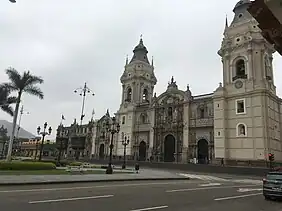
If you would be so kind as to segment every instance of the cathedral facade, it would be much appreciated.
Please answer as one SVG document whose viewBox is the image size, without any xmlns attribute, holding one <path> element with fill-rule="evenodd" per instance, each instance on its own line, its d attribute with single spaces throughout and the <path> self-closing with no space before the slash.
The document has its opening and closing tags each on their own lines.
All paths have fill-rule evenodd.
<svg viewBox="0 0 282 211">
<path fill-rule="evenodd" d="M 154 64 L 147 59 L 148 51 L 141 38 L 138 45 L 134 48 L 132 59 L 126 61 L 123 73 L 120 79 L 122 87 L 120 107 L 115 115 L 120 124 L 120 132 L 114 136 L 113 149 L 113 156 L 121 158 L 124 154 L 124 146 L 122 141 L 125 136 L 129 139 L 129 143 L 126 147 L 127 158 L 144 161 L 149 160 L 164 162 L 195 162 L 204 163 L 249 164 L 266 164 L 268 153 L 273 153 L 276 161 L 282 161 L 282 100 L 277 96 L 274 81 L 273 68 L 272 64 L 274 49 L 262 36 L 256 20 L 246 11 L 252 2 L 248 0 L 241 0 L 233 7 L 234 17 L 230 25 L 226 22 L 223 41 L 218 52 L 222 62 L 223 80 L 215 90 L 210 93 L 196 96 L 192 94 L 188 85 L 186 90 L 179 90 L 176 80 L 172 77 L 165 91 L 157 97 L 154 91 L 157 80 L 154 70 Z M 63 128 L 57 131 L 66 130 L 60 142 L 68 156 L 76 156 L 89 155 L 93 157 L 106 158 L 109 154 L 110 137 L 105 128 L 105 122 L 110 121 L 111 118 L 108 111 L 101 119 L 96 121 L 91 120 L 82 130 L 75 122 L 71 127 Z"/>
<path fill-rule="evenodd" d="M 273 153 L 276 160 L 282 161 L 281 127 L 282 129 L 281 100 L 276 94 L 276 88 L 274 84 L 272 60 L 274 51 L 273 47 L 263 37 L 255 19 L 248 13 L 247 9 L 251 2 L 247 0 L 240 0 L 234 8 L 234 19 L 230 25 L 226 22 L 222 44 L 218 53 L 221 58 L 223 66 L 223 81 L 213 93 L 196 96 L 192 94 L 188 85 L 186 90 L 179 90 L 176 82 L 173 77 L 167 87 L 166 91 L 158 96 L 154 92 L 154 88 L 157 83 L 157 79 L 155 75 L 153 61 L 149 62 L 147 55 L 148 51 L 141 38 L 139 43 L 134 50 L 132 59 L 126 63 L 121 79 L 122 89 L 121 104 L 116 116 L 121 125 L 121 131 L 115 141 L 115 153 L 122 156 L 125 148 L 121 143 L 124 135 L 130 136 L 130 143 L 126 149 L 127 155 L 139 160 L 149 160 L 173 162 L 188 162 L 195 159 L 202 163 L 223 161 L 227 163 L 242 162 L 265 162 L 269 153 Z"/>
</svg>

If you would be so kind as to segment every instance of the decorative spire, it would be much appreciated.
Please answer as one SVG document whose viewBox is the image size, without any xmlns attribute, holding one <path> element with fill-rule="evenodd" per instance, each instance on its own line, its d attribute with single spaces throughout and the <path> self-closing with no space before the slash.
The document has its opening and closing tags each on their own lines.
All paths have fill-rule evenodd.
<svg viewBox="0 0 282 211">
<path fill-rule="evenodd" d="M 168 82 L 168 89 L 174 88 L 178 89 L 178 87 L 175 80 L 174 79 L 173 75 L 170 82 Z"/>
<path fill-rule="evenodd" d="M 109 109 L 107 109 L 106 114 L 106 116 L 110 116 L 109 111 Z"/>
<path fill-rule="evenodd" d="M 224 35 L 225 35 L 229 27 L 228 24 L 228 19 L 226 14 L 225 24 Z"/>
<path fill-rule="evenodd" d="M 125 65 L 128 65 L 128 55 L 126 55 L 126 61 Z"/>
<path fill-rule="evenodd" d="M 186 95 L 187 95 L 190 100 L 192 96 L 192 94 L 190 90 L 189 84 L 187 84 L 187 86 Z"/>
<path fill-rule="evenodd" d="M 92 113 L 91 122 L 93 119 L 95 114 L 95 110 L 93 108 Z"/>
</svg>

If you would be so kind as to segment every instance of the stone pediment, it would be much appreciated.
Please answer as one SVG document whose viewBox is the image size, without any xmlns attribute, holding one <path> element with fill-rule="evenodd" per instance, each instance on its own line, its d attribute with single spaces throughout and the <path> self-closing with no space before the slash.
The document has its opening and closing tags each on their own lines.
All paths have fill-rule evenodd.
<svg viewBox="0 0 282 211">
<path fill-rule="evenodd" d="M 153 106 L 163 105 L 170 104 L 175 104 L 179 102 L 181 103 L 182 102 L 188 101 L 188 97 L 186 95 L 184 91 L 178 90 L 173 91 L 175 92 L 165 92 L 163 93 L 154 100 Z"/>
</svg>

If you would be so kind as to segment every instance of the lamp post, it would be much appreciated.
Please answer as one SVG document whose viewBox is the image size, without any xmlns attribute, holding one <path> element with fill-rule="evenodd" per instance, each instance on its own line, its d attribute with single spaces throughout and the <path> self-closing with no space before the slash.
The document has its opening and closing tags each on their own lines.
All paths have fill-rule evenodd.
<svg viewBox="0 0 282 211">
<path fill-rule="evenodd" d="M 19 134 L 21 127 L 21 122 L 23 113 L 24 114 L 31 114 L 27 111 L 25 111 L 23 105 L 22 106 L 20 110 L 19 121 L 17 130 L 16 139 L 16 140 L 18 143 L 19 149 L 21 146 L 21 144 L 19 140 Z"/>
<path fill-rule="evenodd" d="M 119 133 L 120 129 L 120 126 L 118 122 L 117 122 L 115 117 L 112 117 L 112 121 L 110 124 L 109 120 L 107 120 L 106 127 L 107 131 L 111 134 L 110 146 L 110 150 L 109 161 L 108 166 L 106 170 L 106 174 L 111 174 L 113 173 L 112 164 L 112 158 L 113 142 L 114 134 Z"/>
<path fill-rule="evenodd" d="M 57 160 L 58 164 L 60 164 L 62 151 L 63 145 L 63 126 L 61 123 L 60 128 L 60 130 L 59 135 L 60 133 L 59 138 L 59 151 Z"/>
<path fill-rule="evenodd" d="M 82 96 L 82 106 L 80 120 L 80 125 L 82 125 L 83 118 L 85 117 L 84 110 L 85 105 L 85 101 L 86 95 L 87 93 L 92 94 L 93 97 L 95 95 L 92 91 L 87 85 L 85 81 L 85 83 L 84 86 L 76 89 L 75 88 L 74 93 L 79 93 L 80 96 Z"/>
<path fill-rule="evenodd" d="M 40 147 L 39 161 L 41 161 L 43 149 L 45 136 L 47 135 L 51 135 L 52 130 L 51 125 L 48 129 L 48 133 L 46 130 L 48 125 L 46 121 L 44 124 L 43 131 L 41 131 L 41 127 L 39 126 L 38 125 L 37 131 L 38 135 L 42 135 L 42 141 Z"/>
<path fill-rule="evenodd" d="M 126 167 L 126 148 L 128 144 L 129 146 L 129 138 L 126 136 L 124 136 L 122 142 L 123 147 L 124 145 L 124 158 L 122 168 L 123 169 L 127 168 Z M 124 135 L 123 133 L 122 137 Z"/>
<path fill-rule="evenodd" d="M 36 149 L 34 159 L 36 162 L 37 156 L 38 147 L 40 139 L 36 138 Z"/>
</svg>

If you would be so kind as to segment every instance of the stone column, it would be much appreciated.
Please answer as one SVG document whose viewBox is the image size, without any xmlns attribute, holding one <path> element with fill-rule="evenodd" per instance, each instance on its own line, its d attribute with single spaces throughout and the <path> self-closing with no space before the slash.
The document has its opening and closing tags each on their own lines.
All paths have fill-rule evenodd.
<svg viewBox="0 0 282 211">
<path fill-rule="evenodd" d="M 188 153 L 189 153 L 188 147 L 184 147 L 182 148 L 181 161 L 183 163 L 188 163 L 189 161 Z"/>
</svg>

